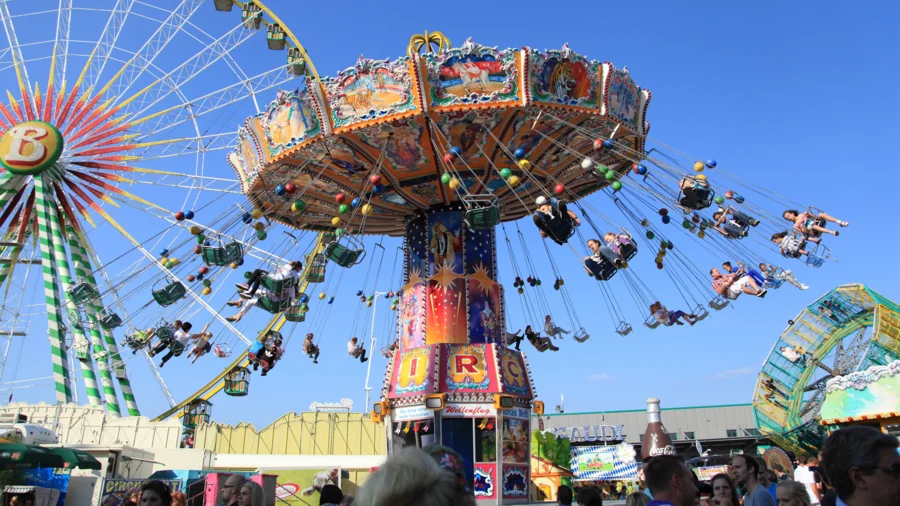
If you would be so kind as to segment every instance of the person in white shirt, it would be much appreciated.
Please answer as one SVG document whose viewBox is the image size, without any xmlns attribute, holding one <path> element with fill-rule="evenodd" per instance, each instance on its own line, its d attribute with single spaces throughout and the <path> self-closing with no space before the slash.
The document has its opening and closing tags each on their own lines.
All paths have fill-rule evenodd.
<svg viewBox="0 0 900 506">
<path fill-rule="evenodd" d="M 811 506 L 819 505 L 820 503 L 818 496 L 816 492 L 814 475 L 807 465 L 807 457 L 803 456 L 799 456 L 797 459 L 798 465 L 794 472 L 794 481 L 803 484 L 809 496 Z"/>
<path fill-rule="evenodd" d="M 360 359 L 361 364 L 369 360 L 366 357 L 366 351 L 358 342 L 358 338 L 353 336 L 348 343 L 348 353 L 351 357 Z"/>
<path fill-rule="evenodd" d="M 258 289 L 263 278 L 268 275 L 275 280 L 283 280 L 289 277 L 294 281 L 291 285 L 291 299 L 295 296 L 293 292 L 296 286 L 299 282 L 300 273 L 304 265 L 299 261 L 294 261 L 283 266 L 273 273 L 269 273 L 261 269 L 255 269 L 245 283 L 241 283 L 235 284 L 241 293 L 241 297 L 247 299 L 253 298 Z"/>
<path fill-rule="evenodd" d="M 563 338 L 562 334 L 570 334 L 571 332 L 555 325 L 552 320 L 550 315 L 546 315 L 545 320 L 545 331 L 548 335 L 548 337 L 555 338 Z"/>
<path fill-rule="evenodd" d="M 802 366 L 806 361 L 805 352 L 801 348 L 787 347 L 781 347 L 780 350 L 781 354 L 789 361 L 793 363 L 797 363 L 799 361 Z"/>
<path fill-rule="evenodd" d="M 664 326 L 680 325 L 684 324 L 678 320 L 683 318 L 689 325 L 693 326 L 697 321 L 696 315 L 684 313 L 682 310 L 669 311 L 658 301 L 657 301 L 649 307 L 654 318 Z"/>
<path fill-rule="evenodd" d="M 175 332 L 173 341 L 168 345 L 169 351 L 162 359 L 159 367 L 163 367 L 166 362 L 174 356 L 180 356 L 186 347 L 190 344 L 192 340 L 198 340 L 205 336 L 205 333 L 191 334 L 192 324 L 189 322 L 184 322 L 179 330 Z"/>
</svg>

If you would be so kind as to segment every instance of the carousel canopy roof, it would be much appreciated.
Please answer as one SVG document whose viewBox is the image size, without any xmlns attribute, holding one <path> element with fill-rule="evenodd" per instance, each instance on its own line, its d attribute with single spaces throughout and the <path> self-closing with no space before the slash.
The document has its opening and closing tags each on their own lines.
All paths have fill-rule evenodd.
<svg viewBox="0 0 900 506">
<path fill-rule="evenodd" d="M 466 196 L 497 195 L 502 221 L 518 219 L 531 211 L 536 197 L 563 185 L 568 200 L 595 192 L 612 181 L 581 167 L 585 157 L 620 174 L 630 169 L 635 152 L 641 154 L 649 125 L 645 118 L 651 94 L 635 85 L 627 70 L 582 57 L 564 45 L 561 50 L 509 49 L 482 46 L 469 40 L 460 47 L 421 55 L 412 49 L 409 56 L 393 60 L 372 60 L 361 56 L 356 65 L 320 82 L 310 79 L 304 89 L 280 92 L 263 112 L 245 120 L 238 146 L 227 158 L 241 180 L 245 194 L 271 218 L 293 227 L 315 230 L 333 230 L 335 217 L 341 217 L 341 226 L 354 233 L 403 235 L 403 217 L 437 206 L 448 205 Z M 616 148 L 593 151 L 595 140 L 613 138 Z"/>
</svg>

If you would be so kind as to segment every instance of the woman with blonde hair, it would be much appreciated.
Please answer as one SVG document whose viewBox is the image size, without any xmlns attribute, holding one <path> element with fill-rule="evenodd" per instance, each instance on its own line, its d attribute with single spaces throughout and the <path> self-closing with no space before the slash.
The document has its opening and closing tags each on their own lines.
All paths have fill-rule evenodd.
<svg viewBox="0 0 900 506">
<path fill-rule="evenodd" d="M 791 480 L 787 480 L 779 482 L 776 491 L 778 506 L 811 506 L 811 501 L 806 486 L 799 482 Z"/>
<path fill-rule="evenodd" d="M 260 485 L 252 481 L 248 481 L 242 485 L 238 497 L 238 506 L 266 506 L 266 500 L 264 491 Z"/>
<path fill-rule="evenodd" d="M 430 456 L 421 450 L 410 448 L 401 451 L 390 457 L 380 469 L 372 473 L 358 493 L 354 502 L 355 506 L 474 506 L 474 497 L 466 492 L 456 476 L 443 468 Z"/>
<path fill-rule="evenodd" d="M 626 501 L 626 506 L 645 506 L 650 503 L 651 499 L 643 492 L 634 492 L 627 496 Z"/>
</svg>

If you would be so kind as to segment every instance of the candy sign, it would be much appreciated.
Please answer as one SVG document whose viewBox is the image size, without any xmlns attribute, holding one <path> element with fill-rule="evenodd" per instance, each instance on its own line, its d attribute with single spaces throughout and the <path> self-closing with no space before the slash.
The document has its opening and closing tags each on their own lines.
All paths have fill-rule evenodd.
<svg viewBox="0 0 900 506">
<path fill-rule="evenodd" d="M 615 441 L 624 439 L 623 433 L 624 425 L 609 426 L 611 425 L 599 425 L 601 426 L 565 427 L 559 427 L 552 429 L 553 437 L 566 438 L 572 442 Z"/>
</svg>

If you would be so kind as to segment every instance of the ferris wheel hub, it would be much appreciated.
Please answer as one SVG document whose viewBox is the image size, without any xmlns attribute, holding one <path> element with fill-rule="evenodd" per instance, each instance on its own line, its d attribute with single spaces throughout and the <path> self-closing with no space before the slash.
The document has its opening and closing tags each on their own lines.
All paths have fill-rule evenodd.
<svg viewBox="0 0 900 506">
<path fill-rule="evenodd" d="M 51 124 L 41 121 L 26 121 L 15 125 L 6 132 L 0 139 L 0 164 L 12 173 L 18 175 L 37 175 L 49 168 L 59 159 L 64 147 L 63 137 L 59 130 Z"/>
</svg>

